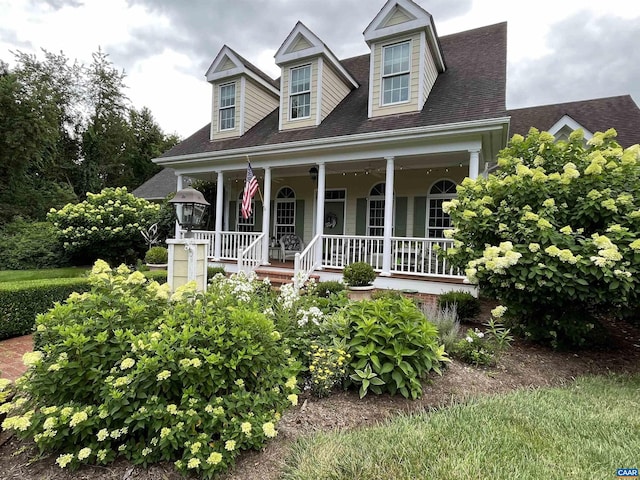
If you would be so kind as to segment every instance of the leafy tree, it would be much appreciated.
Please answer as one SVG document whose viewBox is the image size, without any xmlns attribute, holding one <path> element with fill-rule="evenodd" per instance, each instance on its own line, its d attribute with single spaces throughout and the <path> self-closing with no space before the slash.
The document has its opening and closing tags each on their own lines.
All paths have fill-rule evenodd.
<svg viewBox="0 0 640 480">
<path fill-rule="evenodd" d="M 610 314 L 623 305 L 639 305 L 640 299 L 640 146 L 636 145 L 624 150 L 615 140 L 616 133 L 613 129 L 597 134 L 584 147 L 581 130 L 574 132 L 567 142 L 555 142 L 551 134 L 532 129 L 526 139 L 518 135 L 514 136 L 509 146 L 499 154 L 499 171 L 485 179 L 465 180 L 458 189 L 458 198 L 444 205 L 456 228 L 448 235 L 455 240 L 455 248 L 448 253 L 453 264 L 465 268 L 468 278 L 504 303 L 511 321 L 527 337 L 548 342 L 555 346 L 583 344 L 596 333 L 597 319 L 600 314 Z"/>
</svg>

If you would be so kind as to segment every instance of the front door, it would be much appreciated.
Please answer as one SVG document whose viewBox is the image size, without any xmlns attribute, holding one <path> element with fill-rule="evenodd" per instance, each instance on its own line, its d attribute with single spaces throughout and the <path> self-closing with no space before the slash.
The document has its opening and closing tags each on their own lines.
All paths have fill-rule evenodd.
<svg viewBox="0 0 640 480">
<path fill-rule="evenodd" d="M 323 233 L 326 235 L 344 235 L 345 202 L 342 200 L 338 201 L 334 200 L 325 200 L 324 215 L 324 226 Z"/>
</svg>

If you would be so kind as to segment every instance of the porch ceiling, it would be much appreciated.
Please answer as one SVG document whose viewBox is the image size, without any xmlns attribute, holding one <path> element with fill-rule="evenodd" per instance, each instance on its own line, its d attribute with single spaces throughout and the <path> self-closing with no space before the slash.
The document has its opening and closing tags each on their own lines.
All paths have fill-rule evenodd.
<svg viewBox="0 0 640 480">
<path fill-rule="evenodd" d="M 427 155 L 419 155 L 395 157 L 395 171 L 410 170 L 424 170 L 428 172 L 435 169 L 450 167 L 463 167 L 469 165 L 469 152 L 452 152 Z M 386 160 L 382 158 L 352 161 L 326 162 L 326 175 L 359 173 L 368 174 L 378 174 L 384 176 L 386 165 Z M 276 181 L 281 178 L 296 177 L 308 177 L 310 168 L 317 164 L 311 160 L 307 163 L 289 166 L 272 168 L 272 179 Z M 230 182 L 245 181 L 246 169 L 224 172 L 225 180 Z M 217 178 L 217 173 L 209 171 L 210 172 L 189 173 L 190 177 L 205 181 L 215 182 Z M 253 166 L 254 172 L 259 178 L 263 178 L 263 169 Z"/>
</svg>

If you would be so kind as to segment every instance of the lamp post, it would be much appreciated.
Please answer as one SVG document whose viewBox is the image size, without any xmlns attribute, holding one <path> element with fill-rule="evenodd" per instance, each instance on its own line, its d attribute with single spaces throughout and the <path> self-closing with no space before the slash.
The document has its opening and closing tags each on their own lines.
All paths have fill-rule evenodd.
<svg viewBox="0 0 640 480">
<path fill-rule="evenodd" d="M 175 205 L 178 223 L 186 232 L 182 239 L 168 239 L 169 260 L 167 280 L 172 292 L 177 288 L 191 281 L 196 281 L 197 290 L 205 291 L 207 283 L 207 255 L 209 240 L 193 238 L 192 229 L 201 223 L 206 209 L 210 204 L 205 199 L 202 193 L 192 188 L 187 188 L 178 191 L 174 197 L 168 202 Z M 180 245 L 184 248 L 175 248 Z"/>
<path fill-rule="evenodd" d="M 192 188 L 186 188 L 177 192 L 173 198 L 168 202 L 175 205 L 178 222 L 186 231 L 184 238 L 192 238 L 193 235 L 191 231 L 193 228 L 201 223 L 205 212 L 210 203 L 206 201 L 202 193 Z"/>
</svg>

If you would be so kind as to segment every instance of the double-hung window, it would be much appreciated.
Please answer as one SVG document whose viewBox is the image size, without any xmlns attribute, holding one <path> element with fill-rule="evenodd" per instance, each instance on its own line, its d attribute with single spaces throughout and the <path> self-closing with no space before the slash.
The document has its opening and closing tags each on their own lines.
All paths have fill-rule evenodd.
<svg viewBox="0 0 640 480">
<path fill-rule="evenodd" d="M 409 101 L 410 65 L 410 42 L 405 42 L 388 46 L 383 48 L 382 96 L 382 104 L 385 105 L 405 102 Z"/>
<path fill-rule="evenodd" d="M 219 91 L 220 106 L 219 107 L 219 130 L 230 130 L 235 128 L 235 102 L 236 94 L 235 83 L 231 83 L 229 84 L 221 85 Z"/>
<path fill-rule="evenodd" d="M 307 65 L 290 69 L 290 119 L 310 118 L 311 92 L 311 65 Z"/>
</svg>

